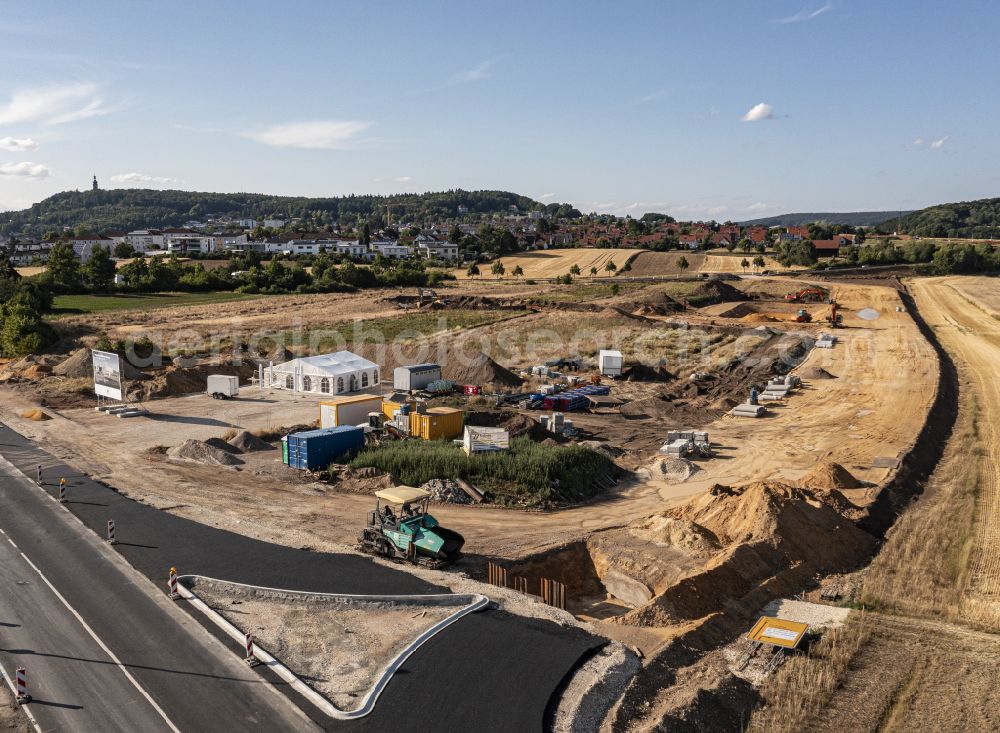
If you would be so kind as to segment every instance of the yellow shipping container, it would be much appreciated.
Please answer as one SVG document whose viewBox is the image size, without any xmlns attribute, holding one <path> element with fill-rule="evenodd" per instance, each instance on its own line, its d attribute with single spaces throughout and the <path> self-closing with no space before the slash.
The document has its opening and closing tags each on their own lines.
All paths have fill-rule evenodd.
<svg viewBox="0 0 1000 733">
<path fill-rule="evenodd" d="M 386 420 L 391 420 L 393 417 L 393 413 L 401 408 L 401 403 L 389 400 L 383 400 L 382 405 L 382 411 Z M 410 406 L 412 411 L 416 403 L 416 400 L 411 398 L 406 401 Z"/>
<path fill-rule="evenodd" d="M 410 413 L 410 432 L 412 436 L 421 438 L 425 440 L 453 439 L 462 434 L 464 423 L 464 412 L 460 409 L 444 407 L 429 408 L 426 413 Z"/>
</svg>

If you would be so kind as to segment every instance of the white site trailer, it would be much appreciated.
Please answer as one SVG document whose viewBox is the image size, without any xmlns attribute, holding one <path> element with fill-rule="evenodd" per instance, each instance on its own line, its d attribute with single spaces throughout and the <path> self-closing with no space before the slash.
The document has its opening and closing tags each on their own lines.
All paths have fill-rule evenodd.
<svg viewBox="0 0 1000 733">
<path fill-rule="evenodd" d="M 393 389 L 403 391 L 410 391 L 423 389 L 433 382 L 442 379 L 441 367 L 437 364 L 427 363 L 423 364 L 395 367 L 393 374 Z"/>
<path fill-rule="evenodd" d="M 207 393 L 212 396 L 218 399 L 226 399 L 237 396 L 239 391 L 239 380 L 238 376 L 223 375 L 209 375 L 207 378 Z"/>
<path fill-rule="evenodd" d="M 599 370 L 602 375 L 614 377 L 620 376 L 622 372 L 623 362 L 623 357 L 620 351 L 614 350 L 600 350 L 598 357 Z"/>
</svg>

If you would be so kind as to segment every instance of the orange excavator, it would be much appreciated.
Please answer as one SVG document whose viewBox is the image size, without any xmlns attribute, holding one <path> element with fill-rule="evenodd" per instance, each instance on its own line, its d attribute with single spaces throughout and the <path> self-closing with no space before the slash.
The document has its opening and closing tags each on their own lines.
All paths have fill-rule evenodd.
<svg viewBox="0 0 1000 733">
<path fill-rule="evenodd" d="M 823 302 L 827 296 L 826 292 L 822 289 L 813 287 L 814 288 L 806 288 L 794 293 L 785 294 L 785 300 L 789 302 Z"/>
<path fill-rule="evenodd" d="M 830 325 L 835 328 L 841 326 L 843 322 L 843 316 L 838 312 L 840 307 L 837 301 L 831 299 L 830 304 L 830 313 L 827 319 Z"/>
</svg>

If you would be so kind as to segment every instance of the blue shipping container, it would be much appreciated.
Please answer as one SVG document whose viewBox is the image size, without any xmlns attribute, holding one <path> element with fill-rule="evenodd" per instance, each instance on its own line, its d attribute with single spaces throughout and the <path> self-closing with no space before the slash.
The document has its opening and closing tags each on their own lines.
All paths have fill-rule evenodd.
<svg viewBox="0 0 1000 733">
<path fill-rule="evenodd" d="M 299 469 L 315 470 L 324 468 L 349 451 L 362 447 L 364 443 L 364 429 L 354 426 L 340 426 L 332 428 L 302 432 L 288 435 L 288 466 Z"/>
</svg>

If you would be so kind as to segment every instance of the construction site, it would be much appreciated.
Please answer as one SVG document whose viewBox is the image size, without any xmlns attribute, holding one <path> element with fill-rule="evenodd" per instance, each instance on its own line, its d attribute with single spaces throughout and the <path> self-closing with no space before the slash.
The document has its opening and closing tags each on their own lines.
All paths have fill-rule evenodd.
<svg viewBox="0 0 1000 733">
<path fill-rule="evenodd" d="M 694 274 L 682 277 L 673 253 L 590 251 L 579 267 L 602 269 L 612 254 L 642 279 L 608 277 L 568 286 L 462 279 L 445 287 L 302 296 L 161 310 L 145 324 L 121 310 L 55 320 L 62 341 L 55 352 L 0 364 L 0 420 L 85 476 L 137 502 L 178 518 L 280 546 L 367 557 L 451 594 L 443 601 L 302 596 L 207 579 L 190 581 L 189 591 L 241 633 L 253 630 L 262 646 L 338 713 L 354 709 L 411 639 L 461 620 L 480 596 L 533 623 L 553 621 L 599 638 L 603 652 L 580 662 L 565 679 L 545 728 L 558 731 L 747 730 L 853 729 L 852 710 L 863 710 L 867 730 L 904 730 L 938 715 L 901 669 L 894 683 L 883 677 L 878 700 L 858 692 L 903 658 L 933 660 L 921 674 L 929 691 L 955 688 L 934 665 L 980 661 L 996 646 L 996 485 L 992 337 L 1000 312 L 1000 286 L 988 279 L 821 278 L 797 274 L 742 277 L 733 257 L 689 256 Z M 978 500 L 953 525 L 967 542 L 959 557 L 932 531 L 927 552 L 949 556 L 950 577 L 924 580 L 949 587 L 945 609 L 928 590 L 926 607 L 906 609 L 903 574 L 931 571 L 932 559 L 908 547 L 956 488 L 961 450 L 949 441 L 953 427 L 976 441 Z M 541 253 L 504 263 L 539 279 L 564 273 L 566 257 Z M 900 657 L 909 624 L 948 623 L 912 657 Z M 809 703 L 791 714 L 788 687 L 809 688 Z M 117 355 L 116 371 L 97 366 L 103 353 Z M 831 659 L 839 638 L 849 658 Z M 959 378 L 975 396 L 957 398 Z"/>
</svg>

